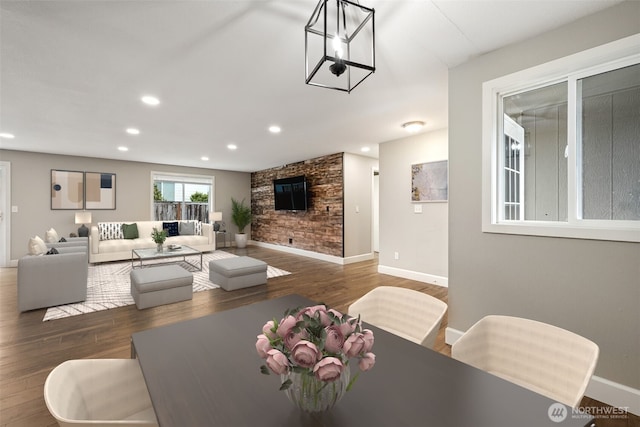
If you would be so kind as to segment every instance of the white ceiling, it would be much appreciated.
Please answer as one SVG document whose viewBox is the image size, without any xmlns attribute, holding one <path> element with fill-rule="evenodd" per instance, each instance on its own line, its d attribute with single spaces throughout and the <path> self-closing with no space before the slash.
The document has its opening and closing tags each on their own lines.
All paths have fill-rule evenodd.
<svg viewBox="0 0 640 427">
<path fill-rule="evenodd" d="M 15 134 L 14 139 L 0 139 L 0 148 L 242 171 L 255 171 L 343 151 L 362 154 L 361 147 L 371 147 L 368 156 L 377 157 L 379 143 L 407 136 L 400 124 L 413 120 L 427 121 L 424 132 L 447 127 L 447 69 L 479 55 L 557 27 L 620 2 L 616 0 L 491 1 L 423 0 L 361 0 L 361 4 L 376 9 L 376 72 L 350 94 L 304 84 L 304 27 L 317 2 L 313 0 L 103 1 L 0 1 L 0 132 Z M 139 99 L 144 93 L 157 95 L 162 103 L 154 108 L 143 105 Z M 283 128 L 276 136 L 266 130 L 273 123 Z M 125 134 L 126 127 L 140 128 L 140 136 Z M 225 146 L 234 142 L 239 148 L 230 152 Z M 119 152 L 117 146 L 129 146 L 129 152 Z"/>
</svg>

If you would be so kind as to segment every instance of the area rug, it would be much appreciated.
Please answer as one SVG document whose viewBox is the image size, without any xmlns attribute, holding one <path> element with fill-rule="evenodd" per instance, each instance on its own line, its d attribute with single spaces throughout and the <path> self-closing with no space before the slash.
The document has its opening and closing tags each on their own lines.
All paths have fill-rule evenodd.
<svg viewBox="0 0 640 427">
<path fill-rule="evenodd" d="M 104 263 L 89 266 L 88 279 L 87 299 L 83 302 L 64 305 L 48 308 L 42 322 L 125 306 L 135 304 L 130 292 L 130 283 L 131 261 L 122 262 Z M 199 292 L 220 287 L 209 280 L 209 261 L 219 259 L 234 257 L 237 255 L 222 251 L 216 251 L 212 253 L 205 253 L 202 258 L 203 266 L 202 271 L 193 271 L 193 292 Z M 290 272 L 268 265 L 267 270 L 267 277 L 271 278 L 290 274 Z"/>
</svg>

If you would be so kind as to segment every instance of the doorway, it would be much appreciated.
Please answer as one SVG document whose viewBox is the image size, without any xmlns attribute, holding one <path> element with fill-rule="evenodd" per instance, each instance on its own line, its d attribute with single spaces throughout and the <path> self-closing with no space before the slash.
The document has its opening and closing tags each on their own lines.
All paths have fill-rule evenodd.
<svg viewBox="0 0 640 427">
<path fill-rule="evenodd" d="M 376 167 L 373 170 L 372 203 L 372 249 L 374 253 L 379 253 L 379 171 Z"/>
<path fill-rule="evenodd" d="M 10 179 L 11 175 L 10 170 L 10 163 L 6 162 L 0 161 L 0 267 L 8 267 L 10 258 L 10 221 L 11 217 L 10 208 L 11 199 L 10 194 L 11 188 Z"/>
</svg>

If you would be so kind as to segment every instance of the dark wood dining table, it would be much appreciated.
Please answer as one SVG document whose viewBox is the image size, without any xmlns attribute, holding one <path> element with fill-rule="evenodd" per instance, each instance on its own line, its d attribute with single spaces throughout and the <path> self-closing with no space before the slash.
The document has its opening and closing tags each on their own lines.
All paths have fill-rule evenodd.
<svg viewBox="0 0 640 427">
<path fill-rule="evenodd" d="M 420 427 L 497 427 L 592 426 L 592 418 L 586 414 L 572 413 L 571 408 L 557 405 L 553 400 L 370 325 L 366 325 L 374 331 L 376 364 L 370 371 L 361 373 L 350 391 L 328 412 L 313 415 L 298 410 L 279 389 L 280 376 L 260 374 L 260 366 L 265 363 L 257 354 L 255 347 L 256 338 L 265 323 L 274 318 L 280 319 L 286 309 L 316 303 L 297 295 L 290 295 L 132 334 L 132 356 L 138 358 L 160 427 L 186 427 L 193 426 L 252 427 L 323 426 Z M 352 377 L 358 369 L 355 359 L 351 365 Z"/>
</svg>

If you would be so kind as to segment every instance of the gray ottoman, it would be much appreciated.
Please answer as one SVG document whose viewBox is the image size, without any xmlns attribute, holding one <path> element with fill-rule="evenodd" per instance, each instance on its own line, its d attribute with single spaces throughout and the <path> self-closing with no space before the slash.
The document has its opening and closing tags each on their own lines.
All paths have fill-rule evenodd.
<svg viewBox="0 0 640 427">
<path fill-rule="evenodd" d="M 131 293 L 138 309 L 142 309 L 170 303 L 192 299 L 193 289 L 192 285 L 193 281 L 193 275 L 178 265 L 167 265 L 157 266 L 132 270 L 130 274 L 131 286 Z"/>
<path fill-rule="evenodd" d="M 211 260 L 209 263 L 209 278 L 211 282 L 221 286 L 224 290 L 229 291 L 259 285 L 267 283 L 267 265 L 265 262 L 245 256 L 227 258 L 219 260 Z"/>
</svg>

